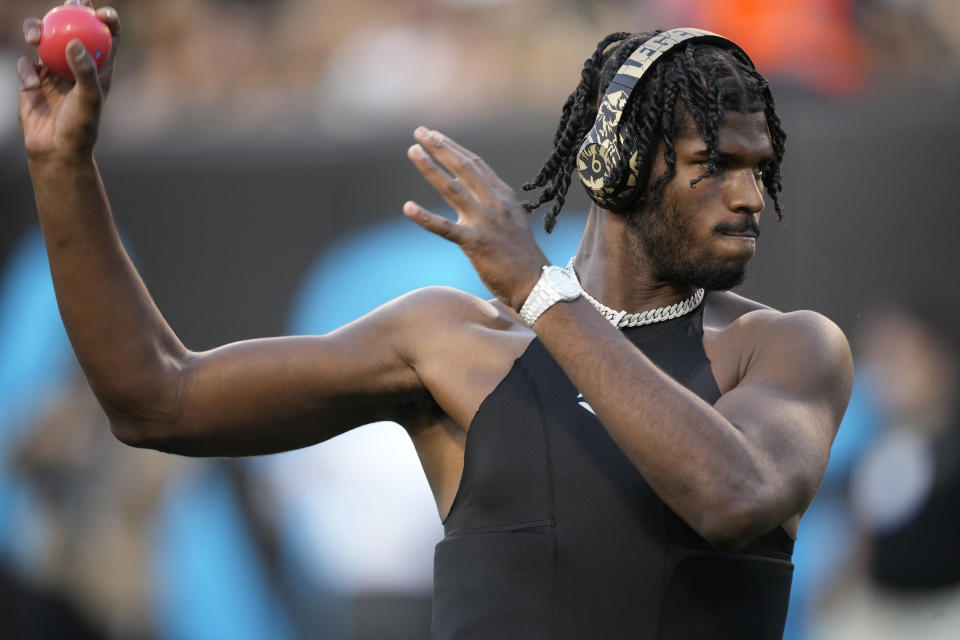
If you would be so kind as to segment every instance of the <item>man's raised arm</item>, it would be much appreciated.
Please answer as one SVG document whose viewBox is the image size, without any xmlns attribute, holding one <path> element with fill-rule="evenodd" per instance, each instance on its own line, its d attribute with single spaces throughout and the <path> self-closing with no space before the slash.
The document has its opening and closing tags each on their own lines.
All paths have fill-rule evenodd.
<svg viewBox="0 0 960 640">
<path fill-rule="evenodd" d="M 115 434 L 127 443 L 195 455 L 253 454 L 294 448 L 321 441 L 354 426 L 386 418 L 397 419 L 394 409 L 396 395 L 423 392 L 417 375 L 406 363 L 396 343 L 409 305 L 401 299 L 329 335 L 247 341 L 196 354 L 182 344 L 158 310 L 121 243 L 93 154 L 103 102 L 110 83 L 120 22 L 113 8 L 100 8 L 96 14 L 108 25 L 115 40 L 111 57 L 99 70 L 79 41 L 71 42 L 66 51 L 76 84 L 23 57 L 17 62 L 20 80 L 19 117 L 58 303 L 67 333 L 94 392 L 110 418 Z M 32 17 L 23 23 L 26 42 L 36 45 L 40 37 L 40 21 Z"/>
</svg>

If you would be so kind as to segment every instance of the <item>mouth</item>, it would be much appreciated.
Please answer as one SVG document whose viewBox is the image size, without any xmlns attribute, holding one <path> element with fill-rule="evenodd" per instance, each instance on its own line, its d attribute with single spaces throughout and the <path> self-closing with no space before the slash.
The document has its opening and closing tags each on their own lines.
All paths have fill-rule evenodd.
<svg viewBox="0 0 960 640">
<path fill-rule="evenodd" d="M 759 234 L 755 232 L 751 231 L 721 231 L 720 234 L 725 236 L 742 238 L 755 240 Z"/>
<path fill-rule="evenodd" d="M 754 220 L 747 218 L 741 223 L 736 225 L 722 224 L 717 225 L 713 230 L 718 234 L 726 236 L 756 240 L 759 235 L 759 228 Z"/>
</svg>

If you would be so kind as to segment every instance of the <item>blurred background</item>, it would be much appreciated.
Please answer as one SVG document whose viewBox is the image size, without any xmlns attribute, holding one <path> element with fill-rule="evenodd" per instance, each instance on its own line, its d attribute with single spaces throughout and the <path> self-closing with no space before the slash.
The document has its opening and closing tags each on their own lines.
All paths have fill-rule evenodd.
<svg viewBox="0 0 960 640">
<path fill-rule="evenodd" d="M 97 156 L 124 239 L 161 309 L 188 347 L 198 350 L 249 337 L 327 331 L 414 287 L 440 283 L 487 295 L 459 251 L 404 220 L 399 207 L 407 198 L 441 206 L 404 157 L 418 123 L 442 129 L 475 150 L 516 187 L 534 175 L 549 151 L 560 108 L 596 42 L 612 31 L 691 25 L 718 31 L 741 43 L 772 82 L 787 136 L 783 223 L 768 215 L 757 258 L 742 293 L 784 310 L 810 307 L 834 319 L 852 340 L 857 368 L 855 390 L 820 493 L 801 525 L 787 638 L 960 638 L 960 424 L 957 403 L 960 303 L 955 296 L 960 88 L 960 3 L 952 0 L 361 0 L 338 4 L 317 0 L 116 1 L 125 27 L 113 93 L 106 108 Z M 315 448 L 256 459 L 190 459 L 127 448 L 115 442 L 77 367 L 57 315 L 16 120 L 16 58 L 31 53 L 22 43 L 21 20 L 47 12 L 47 1 L 5 0 L 0 5 L 0 480 L 0 615 L 4 638 L 232 639 L 259 638 L 399 639 L 428 637 L 433 546 L 443 531 L 411 445 L 396 424 L 370 425 Z M 565 263 L 582 229 L 587 201 L 575 186 L 555 233 L 541 238 L 552 261 Z"/>
</svg>

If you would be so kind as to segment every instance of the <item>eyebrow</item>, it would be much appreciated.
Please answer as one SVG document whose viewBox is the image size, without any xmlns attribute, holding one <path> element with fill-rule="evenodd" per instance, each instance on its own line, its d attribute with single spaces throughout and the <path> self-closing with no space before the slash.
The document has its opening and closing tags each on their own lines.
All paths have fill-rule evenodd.
<svg viewBox="0 0 960 640">
<path fill-rule="evenodd" d="M 734 153 L 718 152 L 718 159 L 723 162 L 728 162 L 740 159 L 742 155 Z M 774 160 L 775 156 L 772 154 L 765 154 L 760 158 L 760 162 L 758 164 L 768 163 Z M 700 157 L 706 158 L 708 154 L 706 148 L 702 149 L 699 149 L 693 152 L 693 155 Z"/>
</svg>

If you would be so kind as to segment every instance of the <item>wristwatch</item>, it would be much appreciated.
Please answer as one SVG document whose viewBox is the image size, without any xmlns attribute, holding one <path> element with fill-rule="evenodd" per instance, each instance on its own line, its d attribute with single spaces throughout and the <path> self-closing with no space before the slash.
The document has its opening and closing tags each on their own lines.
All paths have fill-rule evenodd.
<svg viewBox="0 0 960 640">
<path fill-rule="evenodd" d="M 523 304 L 519 312 L 520 318 L 528 327 L 532 327 L 538 318 L 549 308 L 556 303 L 562 301 L 572 301 L 578 298 L 583 292 L 579 283 L 568 271 L 558 266 L 550 265 L 544 266 L 541 276 Z"/>
</svg>

